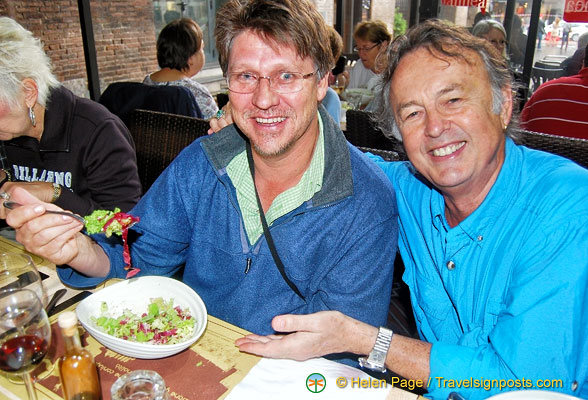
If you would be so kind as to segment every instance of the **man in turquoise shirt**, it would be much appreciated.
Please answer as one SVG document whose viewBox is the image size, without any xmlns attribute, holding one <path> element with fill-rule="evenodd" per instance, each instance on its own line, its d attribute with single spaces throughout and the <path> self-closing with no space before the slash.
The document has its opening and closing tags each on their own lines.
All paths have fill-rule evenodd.
<svg viewBox="0 0 588 400">
<path fill-rule="evenodd" d="M 301 359 L 343 351 L 369 355 L 362 363 L 369 368 L 386 367 L 424 387 L 432 398 L 446 399 L 451 392 L 458 392 L 467 398 L 484 398 L 503 391 L 522 389 L 548 389 L 588 398 L 588 255 L 588 171 L 564 158 L 515 145 L 506 133 L 513 107 L 511 79 L 506 63 L 489 46 L 461 29 L 429 20 L 394 41 L 389 50 L 388 68 L 382 79 L 386 90 L 382 100 L 383 107 L 378 114 L 385 130 L 402 138 L 410 163 L 379 163 L 396 188 L 400 227 L 399 247 L 406 269 L 403 279 L 410 287 L 413 309 L 421 340 L 394 335 L 387 329 L 369 326 L 336 312 L 322 312 L 307 316 L 279 316 L 272 321 L 275 330 L 295 333 L 279 340 L 256 335 L 237 341 L 242 350 L 269 356 Z"/>
</svg>

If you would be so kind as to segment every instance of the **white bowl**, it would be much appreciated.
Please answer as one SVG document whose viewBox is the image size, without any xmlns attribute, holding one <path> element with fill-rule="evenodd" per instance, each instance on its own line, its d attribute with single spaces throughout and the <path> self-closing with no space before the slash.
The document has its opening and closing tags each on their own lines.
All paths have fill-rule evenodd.
<svg viewBox="0 0 588 400">
<path fill-rule="evenodd" d="M 201 298 L 193 289 L 181 282 L 171 278 L 155 276 L 145 276 L 119 282 L 101 290 L 84 299 L 77 307 L 76 312 L 80 322 L 89 334 L 106 347 L 123 355 L 143 359 L 154 359 L 166 357 L 176 354 L 192 345 L 204 332 L 207 322 L 207 313 L 206 308 Z M 109 310 L 113 315 L 120 315 L 125 308 L 137 313 L 145 312 L 152 298 L 161 297 L 166 300 L 173 298 L 174 305 L 189 309 L 192 316 L 196 321 L 193 335 L 184 342 L 175 344 L 151 344 L 134 342 L 120 339 L 102 332 L 90 318 L 99 316 L 102 302 L 106 302 Z"/>
<path fill-rule="evenodd" d="M 542 390 L 518 390 L 516 391 L 511 391 L 492 396 L 487 400 L 581 400 L 580 398 L 572 396 L 557 392 Z"/>
</svg>

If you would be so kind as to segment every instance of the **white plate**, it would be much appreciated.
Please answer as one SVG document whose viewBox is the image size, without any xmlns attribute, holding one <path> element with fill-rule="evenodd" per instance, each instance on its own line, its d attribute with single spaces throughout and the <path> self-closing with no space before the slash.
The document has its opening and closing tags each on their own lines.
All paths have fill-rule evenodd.
<svg viewBox="0 0 588 400">
<path fill-rule="evenodd" d="M 122 281 L 107 287 L 93 294 L 82 301 L 77 307 L 76 312 L 80 322 L 89 334 L 106 347 L 126 356 L 143 359 L 154 359 L 166 357 L 177 353 L 191 346 L 204 332 L 207 322 L 207 313 L 206 308 L 201 298 L 193 289 L 181 282 L 171 278 L 155 276 L 146 276 Z M 92 321 L 90 317 L 99 317 L 102 302 L 106 302 L 112 315 L 119 315 L 123 309 L 129 309 L 134 312 L 139 313 L 145 312 L 152 298 L 161 297 L 166 300 L 173 298 L 174 305 L 189 309 L 192 316 L 196 321 L 193 335 L 185 341 L 181 343 L 166 345 L 158 345 L 134 342 L 117 338 L 100 331 Z"/>
<path fill-rule="evenodd" d="M 579 398 L 561 393 L 557 392 L 550 391 L 536 390 L 520 390 L 516 391 L 511 391 L 492 396 L 487 400 L 581 400 Z"/>
</svg>

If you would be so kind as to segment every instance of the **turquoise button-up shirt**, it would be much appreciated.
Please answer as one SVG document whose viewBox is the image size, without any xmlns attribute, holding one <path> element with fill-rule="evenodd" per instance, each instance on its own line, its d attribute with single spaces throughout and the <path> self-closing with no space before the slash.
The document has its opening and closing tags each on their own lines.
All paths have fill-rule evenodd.
<svg viewBox="0 0 588 400">
<path fill-rule="evenodd" d="M 505 162 L 493 187 L 481 205 L 456 227 L 449 227 L 444 212 L 444 199 L 440 193 L 418 177 L 410 163 L 392 163 L 378 162 L 395 186 L 399 212 L 400 228 L 399 247 L 406 269 L 403 279 L 409 286 L 416 321 L 422 339 L 431 342 L 429 396 L 444 400 L 453 390 L 472 399 L 484 398 L 502 391 L 538 387 L 548 380 L 551 389 L 588 399 L 588 171 L 563 158 L 516 145 L 507 138 Z M 490 379 L 505 380 L 492 383 Z"/>
</svg>

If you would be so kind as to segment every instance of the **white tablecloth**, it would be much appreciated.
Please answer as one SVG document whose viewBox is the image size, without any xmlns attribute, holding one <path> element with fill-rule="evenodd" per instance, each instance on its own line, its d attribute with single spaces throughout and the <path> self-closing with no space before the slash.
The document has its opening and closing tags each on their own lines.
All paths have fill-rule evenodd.
<svg viewBox="0 0 588 400">
<path fill-rule="evenodd" d="M 261 359 L 238 385 L 234 387 L 225 400 L 242 400 L 251 399 L 259 400 L 268 399 L 291 400 L 306 399 L 335 399 L 339 400 L 352 399 L 372 400 L 381 399 L 417 399 L 417 395 L 394 388 L 389 384 L 385 387 L 373 387 L 382 383 L 361 370 L 322 358 L 318 358 L 300 362 L 289 360 Z M 313 393 L 314 386 L 309 390 L 307 386 L 307 378 L 315 372 L 324 376 L 326 385 L 321 393 Z M 364 386 L 371 383 L 371 387 L 359 387 L 360 379 Z"/>
</svg>

